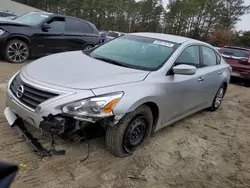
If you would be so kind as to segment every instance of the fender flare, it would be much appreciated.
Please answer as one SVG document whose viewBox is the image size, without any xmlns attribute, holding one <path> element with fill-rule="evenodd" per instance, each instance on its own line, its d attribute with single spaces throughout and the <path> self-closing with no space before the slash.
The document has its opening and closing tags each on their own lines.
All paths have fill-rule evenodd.
<svg viewBox="0 0 250 188">
<path fill-rule="evenodd" d="M 19 34 L 14 34 L 10 36 L 7 38 L 7 41 L 9 41 L 13 39 L 17 38 L 21 39 L 22 38 L 26 40 L 27 42 L 28 40 L 28 45 L 32 44 L 31 43 L 31 41 L 27 36 Z"/>
</svg>

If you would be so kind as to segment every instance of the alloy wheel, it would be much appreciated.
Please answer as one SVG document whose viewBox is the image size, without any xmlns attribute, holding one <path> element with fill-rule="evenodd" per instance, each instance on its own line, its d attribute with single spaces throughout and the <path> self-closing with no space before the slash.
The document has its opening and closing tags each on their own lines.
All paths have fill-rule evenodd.
<svg viewBox="0 0 250 188">
<path fill-rule="evenodd" d="M 215 106 L 217 109 L 220 105 L 222 101 L 224 94 L 224 89 L 222 86 L 217 93 L 216 95 L 215 102 Z"/>
<path fill-rule="evenodd" d="M 89 50 L 94 47 L 90 46 L 92 45 L 86 45 L 88 46 L 84 47 L 84 51 Z"/>
<path fill-rule="evenodd" d="M 14 43 L 13 43 L 9 45 L 7 53 L 9 57 L 13 62 L 18 63 L 22 62 L 28 58 L 28 50 L 27 48 L 24 44 L 20 43 L 16 43 L 18 42 Z"/>
</svg>

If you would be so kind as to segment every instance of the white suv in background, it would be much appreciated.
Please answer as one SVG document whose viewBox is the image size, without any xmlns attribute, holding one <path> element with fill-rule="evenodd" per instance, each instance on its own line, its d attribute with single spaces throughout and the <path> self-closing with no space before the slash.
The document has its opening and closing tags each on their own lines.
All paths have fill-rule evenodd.
<svg viewBox="0 0 250 188">
<path fill-rule="evenodd" d="M 126 33 L 114 31 L 109 31 L 106 33 L 106 37 L 105 42 L 112 40 L 115 38 L 120 37 L 125 35 Z"/>
</svg>

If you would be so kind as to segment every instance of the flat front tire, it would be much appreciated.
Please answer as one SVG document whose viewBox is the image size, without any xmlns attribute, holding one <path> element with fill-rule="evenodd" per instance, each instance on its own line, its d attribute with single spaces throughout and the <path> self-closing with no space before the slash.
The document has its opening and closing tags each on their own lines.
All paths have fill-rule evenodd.
<svg viewBox="0 0 250 188">
<path fill-rule="evenodd" d="M 131 155 L 134 151 L 142 146 L 149 137 L 152 130 L 153 120 L 153 116 L 151 110 L 148 106 L 144 105 L 143 105 L 139 107 L 134 111 L 125 115 L 116 125 L 107 127 L 106 134 L 106 146 L 109 152 L 115 156 L 118 157 L 125 157 Z"/>
<path fill-rule="evenodd" d="M 5 51 L 5 60 L 11 63 L 22 63 L 29 59 L 30 54 L 30 50 L 28 45 L 24 42 L 20 40 L 14 39 L 15 40 L 11 40 L 6 44 Z"/>
</svg>

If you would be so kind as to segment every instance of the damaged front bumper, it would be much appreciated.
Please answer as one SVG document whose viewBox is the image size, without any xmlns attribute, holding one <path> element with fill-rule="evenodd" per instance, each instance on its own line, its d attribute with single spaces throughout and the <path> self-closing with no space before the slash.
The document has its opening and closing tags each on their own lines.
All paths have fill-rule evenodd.
<svg viewBox="0 0 250 188">
<path fill-rule="evenodd" d="M 43 157 L 46 157 L 54 155 L 64 155 L 66 151 L 64 150 L 56 150 L 54 147 L 54 141 L 52 136 L 52 141 L 51 148 L 49 149 L 45 149 L 37 139 L 29 132 L 28 131 L 24 124 L 23 120 L 17 117 L 15 113 L 8 107 L 6 107 L 4 111 L 4 114 L 9 124 L 12 128 L 16 127 L 19 131 L 18 131 L 20 134 L 27 142 L 35 152 L 39 155 Z"/>
<path fill-rule="evenodd" d="M 100 118 L 80 117 L 74 116 L 76 117 L 71 117 L 61 114 L 61 113 L 54 115 L 47 113 L 38 114 L 34 112 L 28 110 L 22 106 L 18 104 L 18 102 L 14 99 L 7 93 L 6 106 L 5 111 L 4 109 L 4 114 L 8 123 L 11 127 L 19 129 L 18 133 L 21 133 L 21 136 L 26 139 L 27 143 L 31 146 L 36 153 L 41 156 L 44 157 L 55 155 L 64 155 L 66 151 L 64 150 L 57 151 L 54 147 L 53 142 L 54 144 L 53 137 L 52 139 L 51 149 L 45 149 L 36 138 L 34 138 L 32 134 L 28 132 L 28 131 L 25 125 L 27 123 L 37 128 L 50 134 L 51 136 L 56 135 L 66 136 L 70 135 L 76 131 L 83 129 L 88 125 L 92 123 L 100 122 L 104 126 L 113 126 L 119 122 L 123 115 L 109 117 L 107 118 Z"/>
</svg>

